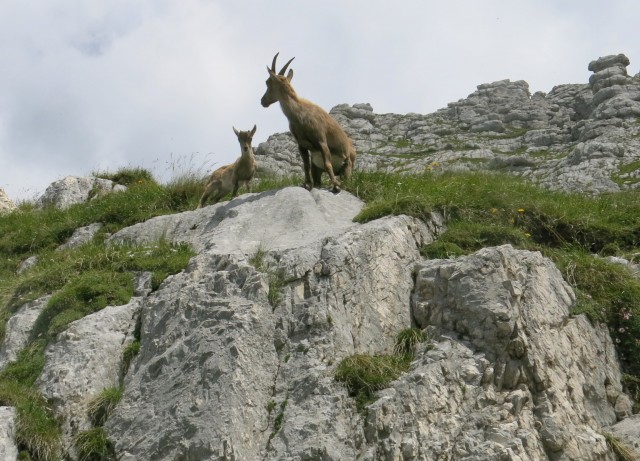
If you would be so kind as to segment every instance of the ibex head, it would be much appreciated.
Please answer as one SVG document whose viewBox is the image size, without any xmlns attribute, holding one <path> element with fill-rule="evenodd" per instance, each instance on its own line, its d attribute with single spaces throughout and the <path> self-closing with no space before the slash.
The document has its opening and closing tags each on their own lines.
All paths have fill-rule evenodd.
<svg viewBox="0 0 640 461">
<path fill-rule="evenodd" d="M 286 77 L 284 74 L 290 63 L 296 58 L 291 58 L 276 75 L 276 69 L 275 69 L 277 57 L 280 53 L 276 53 L 272 62 L 271 68 L 267 67 L 269 77 L 266 81 L 267 89 L 261 100 L 262 107 L 268 107 L 275 102 L 279 100 L 285 88 L 289 86 L 290 87 L 289 83 L 293 76 L 293 70 L 290 69 Z"/>
<path fill-rule="evenodd" d="M 237 137 L 241 147 L 242 154 L 247 154 L 252 148 L 252 138 L 256 131 L 256 125 L 254 125 L 253 129 L 249 131 L 240 131 L 232 127 Z"/>
</svg>

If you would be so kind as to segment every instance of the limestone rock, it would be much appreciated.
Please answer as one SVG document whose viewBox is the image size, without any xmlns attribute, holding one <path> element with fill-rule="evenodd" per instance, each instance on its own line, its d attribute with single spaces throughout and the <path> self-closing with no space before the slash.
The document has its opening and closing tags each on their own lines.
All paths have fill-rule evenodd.
<svg viewBox="0 0 640 461">
<path fill-rule="evenodd" d="M 115 183 L 109 180 L 95 177 L 84 177 L 68 176 L 53 183 L 47 188 L 42 196 L 38 198 L 36 204 L 40 207 L 51 206 L 62 209 L 65 209 L 74 204 L 83 203 L 93 198 L 104 194 L 126 190 L 126 187 Z"/>
<path fill-rule="evenodd" d="M 637 414 L 624 419 L 611 427 L 609 431 L 630 449 L 634 450 L 636 455 L 640 458 L 640 414 Z"/>
<path fill-rule="evenodd" d="M 67 329 L 58 335 L 55 342 L 49 345 L 45 352 L 45 366 L 36 384 L 46 399 L 53 403 L 55 413 L 62 419 L 63 443 L 65 450 L 73 453 L 72 444 L 73 436 L 83 430 L 92 428 L 86 412 L 91 399 L 95 397 L 104 389 L 118 386 L 123 349 L 133 340 L 133 333 L 142 298 L 133 298 L 129 304 L 123 306 L 109 307 L 71 323 Z"/>
<path fill-rule="evenodd" d="M 6 194 L 4 190 L 0 187 L 0 214 L 12 211 L 18 208 L 16 206 L 13 202 Z"/>
<path fill-rule="evenodd" d="M 14 461 L 18 459 L 18 449 L 15 442 L 16 410 L 12 407 L 0 406 L 0 460 L 7 461 Z"/>
<path fill-rule="evenodd" d="M 354 201 L 345 191 L 334 197 L 327 191 L 308 192 L 301 188 L 288 188 L 275 196 L 263 195 L 255 200 L 261 207 L 246 203 L 266 242 L 275 242 L 268 248 L 267 263 L 285 280 L 281 301 L 273 307 L 268 300 L 269 275 L 251 266 L 235 245 L 205 247 L 205 242 L 200 242 L 201 253 L 193 259 L 187 271 L 173 277 L 147 298 L 142 313 L 142 349 L 125 381 L 125 394 L 116 414 L 106 424 L 122 460 L 191 458 L 196 459 L 282 459 L 286 456 L 323 456 L 327 459 L 355 459 L 363 440 L 359 418 L 343 387 L 332 378 L 332 368 L 348 354 L 381 352 L 392 348 L 395 333 L 411 324 L 408 305 L 413 284 L 411 268 L 420 258 L 418 249 L 441 230 L 440 220 L 434 219 L 431 228 L 412 217 L 390 217 L 362 225 L 351 222 L 360 204 L 341 217 L 326 207 L 325 200 Z M 282 246 L 279 210 L 285 202 L 289 211 L 290 245 Z M 248 246 L 252 238 L 222 222 L 216 224 Z M 201 210 L 182 214 L 187 223 Z M 308 229 L 308 237 L 295 236 L 302 229 Z M 332 216 L 335 227 L 323 225 Z M 224 242 L 226 237 L 221 233 L 215 241 Z M 237 220 L 245 213 L 238 208 Z M 232 253 L 221 254 L 223 248 Z M 311 201 L 301 199 L 306 194 Z"/>
<path fill-rule="evenodd" d="M 0 370 L 8 363 L 16 360 L 18 354 L 28 343 L 32 329 L 39 315 L 47 304 L 50 296 L 46 296 L 25 304 L 8 320 L 4 340 L 0 346 Z"/>
<path fill-rule="evenodd" d="M 60 251 L 68 249 L 77 247 L 87 243 L 91 241 L 97 233 L 102 227 L 102 223 L 94 223 L 87 226 L 82 227 L 75 230 L 70 238 L 63 244 L 56 248 L 56 251 Z"/>
<path fill-rule="evenodd" d="M 351 220 L 362 208 L 363 202 L 347 192 L 334 194 L 326 190 L 314 189 L 310 192 L 301 187 L 288 187 L 283 189 L 254 194 L 244 194 L 232 200 L 205 207 L 193 212 L 156 217 L 122 230 L 110 237 L 109 242 L 114 243 L 126 242 L 140 244 L 149 244 L 164 238 L 173 241 L 190 243 L 195 249 L 220 254 L 248 254 L 260 248 L 267 250 L 301 247 L 311 244 L 326 236 L 337 234 L 355 225 Z"/>
</svg>

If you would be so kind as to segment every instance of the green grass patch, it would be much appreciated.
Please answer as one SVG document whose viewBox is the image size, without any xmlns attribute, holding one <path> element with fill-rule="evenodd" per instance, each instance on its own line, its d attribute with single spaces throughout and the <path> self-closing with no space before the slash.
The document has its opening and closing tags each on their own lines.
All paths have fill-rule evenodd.
<svg viewBox="0 0 640 461">
<path fill-rule="evenodd" d="M 114 461 L 117 459 L 113 443 L 109 440 L 104 428 L 99 427 L 80 432 L 74 439 L 74 446 L 76 449 L 78 457 L 78 461 Z"/>
<path fill-rule="evenodd" d="M 17 416 L 15 440 L 19 450 L 29 453 L 32 459 L 51 461 L 60 459 L 61 452 L 60 431 L 57 421 L 50 409 L 48 403 L 33 384 L 37 378 L 44 363 L 44 357 L 42 343 L 31 347 L 21 353 L 17 361 L 8 365 L 0 374 L 0 405 L 16 407 Z"/>
<path fill-rule="evenodd" d="M 386 388 L 393 381 L 399 378 L 402 373 L 408 371 L 412 357 L 404 355 L 370 355 L 358 354 L 347 357 L 340 362 L 334 375 L 336 380 L 345 384 L 350 395 L 356 399 L 356 404 L 359 410 L 363 410 L 365 406 L 375 400 L 374 393 L 379 390 Z"/>
<path fill-rule="evenodd" d="M 120 373 L 122 380 L 127 373 L 134 358 L 139 354 L 141 343 L 139 339 L 137 339 L 132 342 L 124 349 L 123 354 Z"/>
</svg>

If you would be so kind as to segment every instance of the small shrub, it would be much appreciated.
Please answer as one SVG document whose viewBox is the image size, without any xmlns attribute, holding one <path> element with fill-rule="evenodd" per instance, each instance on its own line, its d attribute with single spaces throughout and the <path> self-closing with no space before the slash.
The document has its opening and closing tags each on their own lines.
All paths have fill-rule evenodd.
<svg viewBox="0 0 640 461">
<path fill-rule="evenodd" d="M 116 461 L 116 457 L 114 445 L 108 438 L 104 428 L 100 427 L 78 433 L 74 440 L 74 447 L 76 448 L 78 456 L 78 461 Z"/>
</svg>

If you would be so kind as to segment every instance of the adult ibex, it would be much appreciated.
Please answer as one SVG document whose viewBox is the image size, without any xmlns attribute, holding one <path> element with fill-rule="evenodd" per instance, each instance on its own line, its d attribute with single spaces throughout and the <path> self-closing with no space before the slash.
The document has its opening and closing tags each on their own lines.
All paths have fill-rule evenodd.
<svg viewBox="0 0 640 461">
<path fill-rule="evenodd" d="M 279 52 L 273 58 L 271 68 L 267 67 L 269 77 L 266 82 L 267 89 L 261 100 L 262 106 L 268 107 L 275 102 L 279 102 L 282 110 L 289 122 L 290 130 L 297 143 L 304 167 L 305 179 L 304 187 L 310 190 L 313 187 L 320 187 L 322 172 L 326 171 L 330 177 L 333 193 L 340 192 L 340 183 L 334 174 L 339 174 L 347 181 L 350 177 L 355 163 L 356 153 L 351 141 L 339 124 L 323 109 L 317 105 L 298 96 L 290 83 L 293 76 L 293 70 L 289 70 L 288 75 L 284 75 L 287 68 L 294 58 L 288 61 L 280 71 L 276 73 L 276 62 Z"/>
<path fill-rule="evenodd" d="M 208 198 L 213 194 L 213 203 L 215 204 L 231 191 L 232 193 L 232 198 L 236 196 L 240 186 L 245 185 L 250 190 L 250 182 L 254 175 L 256 170 L 256 163 L 252 146 L 252 138 L 256 131 L 256 126 L 250 131 L 239 131 L 233 128 L 241 147 L 241 156 L 232 164 L 226 165 L 219 168 L 213 172 L 208 180 L 203 194 L 199 203 L 198 208 L 203 207 Z"/>
</svg>

